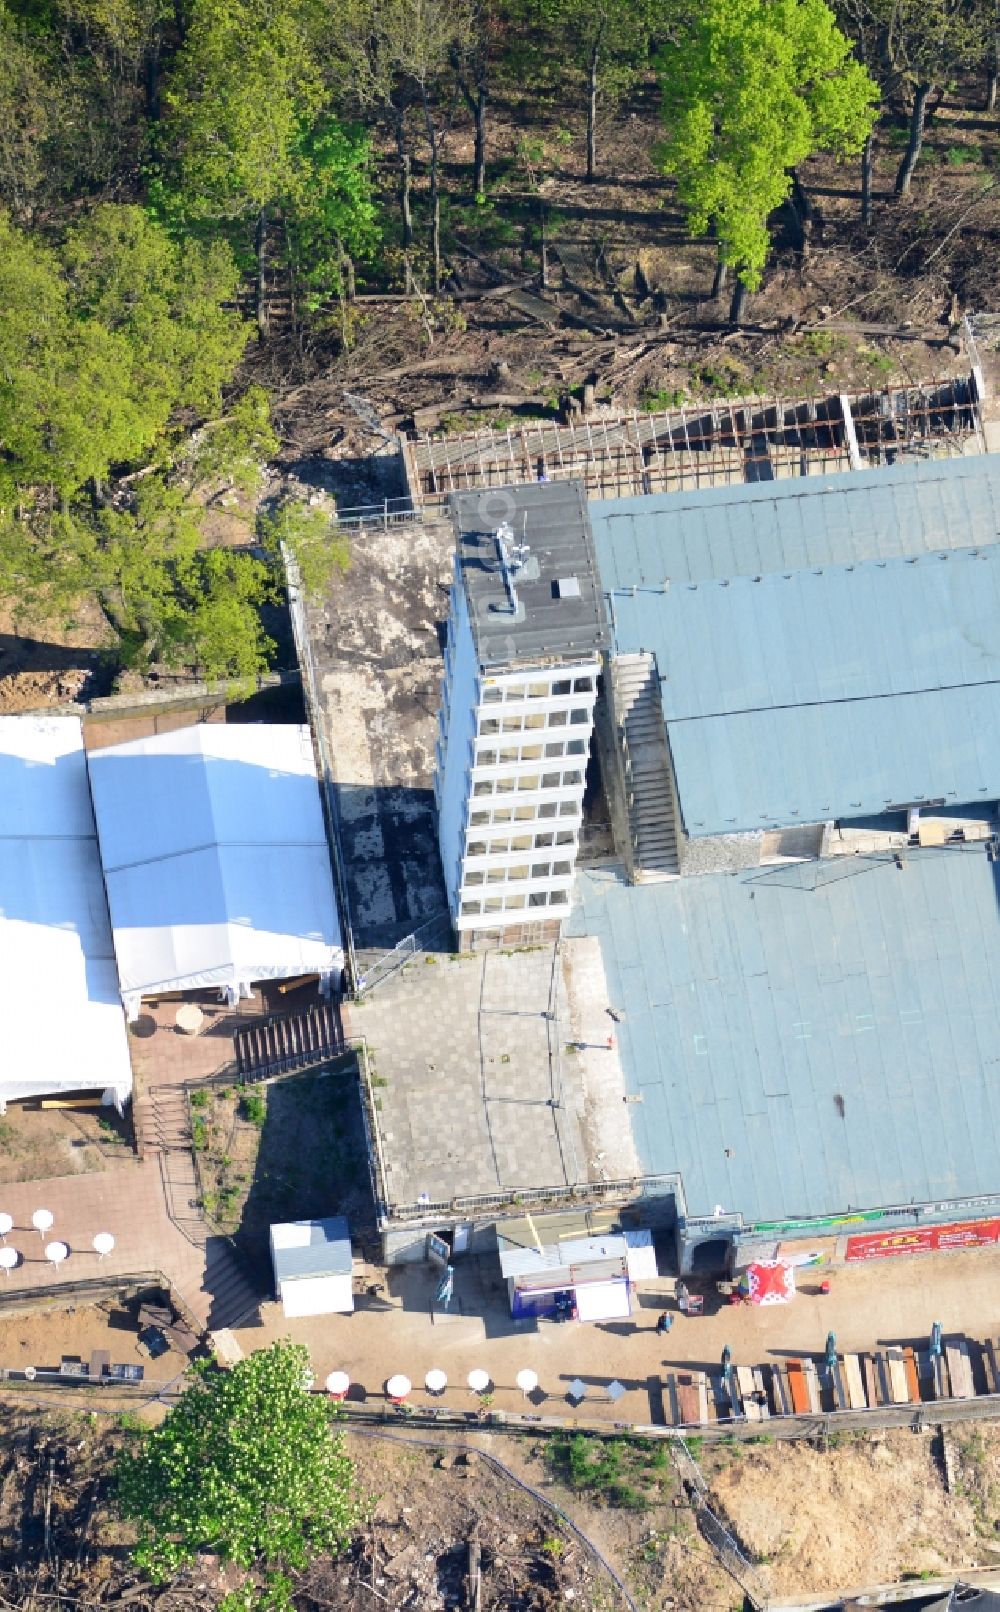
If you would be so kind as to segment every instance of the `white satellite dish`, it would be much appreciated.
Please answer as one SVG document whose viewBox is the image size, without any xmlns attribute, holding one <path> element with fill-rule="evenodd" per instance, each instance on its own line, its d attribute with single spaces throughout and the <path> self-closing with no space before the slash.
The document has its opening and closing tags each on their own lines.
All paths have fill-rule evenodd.
<svg viewBox="0 0 1000 1612">
<path fill-rule="evenodd" d="M 43 1237 L 53 1224 L 54 1220 L 53 1214 L 47 1209 L 37 1209 L 32 1216 L 32 1223 L 34 1227 L 39 1233 Z"/>
<path fill-rule="evenodd" d="M 61 1241 L 53 1241 L 45 1246 L 45 1257 L 57 1267 L 67 1259 L 70 1251 L 68 1245 Z"/>
<path fill-rule="evenodd" d="M 480 1394 L 484 1393 L 488 1388 L 491 1380 L 488 1372 L 480 1368 L 476 1368 L 469 1372 L 467 1379 L 468 1387 L 473 1393 Z"/>
<path fill-rule="evenodd" d="M 94 1235 L 92 1245 L 100 1260 L 112 1252 L 115 1246 L 115 1239 L 111 1233 L 101 1232 Z"/>
<path fill-rule="evenodd" d="M 346 1395 L 350 1387 L 351 1380 L 349 1374 L 341 1370 L 330 1372 L 325 1381 L 325 1387 L 328 1394 L 335 1400 L 342 1400 Z"/>
<path fill-rule="evenodd" d="M 410 1379 L 402 1374 L 395 1374 L 386 1381 L 385 1388 L 386 1397 L 397 1403 L 402 1402 L 411 1393 L 412 1385 Z"/>
<path fill-rule="evenodd" d="M 428 1392 L 435 1395 L 443 1393 L 448 1381 L 446 1373 L 438 1368 L 431 1368 L 425 1375 L 425 1387 Z"/>
<path fill-rule="evenodd" d="M 538 1387 L 538 1376 L 536 1372 L 528 1367 L 517 1372 L 516 1383 L 526 1397 Z"/>
<path fill-rule="evenodd" d="M 4 1240 L 13 1227 L 13 1217 L 8 1213 L 4 1212 L 0 1212 L 0 1241 Z"/>
<path fill-rule="evenodd" d="M 7 1246 L 0 1247 L 0 1266 L 8 1277 L 11 1270 L 17 1266 L 20 1256 L 16 1250 Z"/>
</svg>

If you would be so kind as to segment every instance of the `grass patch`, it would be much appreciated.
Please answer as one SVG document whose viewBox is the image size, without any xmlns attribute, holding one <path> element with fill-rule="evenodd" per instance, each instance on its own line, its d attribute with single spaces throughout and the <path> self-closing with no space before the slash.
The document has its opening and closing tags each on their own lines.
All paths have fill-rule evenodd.
<svg viewBox="0 0 1000 1612">
<path fill-rule="evenodd" d="M 240 1113 L 242 1118 L 259 1129 L 263 1128 L 267 1115 L 267 1103 L 265 1097 L 257 1090 L 242 1093 L 240 1104 Z"/>
<path fill-rule="evenodd" d="M 584 1495 L 594 1503 L 618 1509 L 644 1511 L 653 1503 L 662 1503 L 663 1494 L 650 1494 L 648 1486 L 664 1487 L 663 1472 L 669 1465 L 669 1452 L 659 1444 L 644 1440 L 634 1442 L 625 1440 L 593 1441 L 581 1433 L 568 1437 L 556 1437 L 546 1446 L 545 1458 L 551 1472 L 571 1490 Z"/>
</svg>

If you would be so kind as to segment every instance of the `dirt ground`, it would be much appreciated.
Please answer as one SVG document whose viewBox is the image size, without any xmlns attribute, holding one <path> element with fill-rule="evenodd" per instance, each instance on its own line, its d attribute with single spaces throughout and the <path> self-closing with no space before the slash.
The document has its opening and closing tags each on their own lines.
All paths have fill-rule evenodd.
<svg viewBox="0 0 1000 1612">
<path fill-rule="evenodd" d="M 425 1446 L 402 1433 L 390 1439 L 347 1427 L 347 1443 L 371 1503 L 370 1518 L 344 1559 L 316 1562 L 298 1582 L 296 1612 L 352 1612 L 373 1602 L 428 1611 L 462 1604 L 469 1538 L 478 1537 L 482 1555 L 484 1608 L 534 1612 L 571 1604 L 587 1612 L 611 1612 L 623 1602 L 601 1562 L 553 1513 L 474 1453 L 484 1451 L 565 1512 L 624 1580 L 638 1605 L 649 1612 L 729 1610 L 742 1596 L 701 1535 L 666 1448 L 651 1443 L 627 1447 L 581 1440 L 521 1441 L 495 1433 L 473 1433 L 468 1456 L 443 1437 Z M 827 1445 L 758 1443 L 693 1449 L 712 1485 L 712 1501 L 736 1535 L 770 1594 L 789 1598 L 908 1579 L 924 1581 L 996 1566 L 1000 1426 L 980 1425 L 971 1431 L 949 1430 L 956 1488 L 946 1491 L 940 1434 L 899 1432 L 831 1439 Z M 19 1571 L 21 1589 L 48 1587 L 43 1528 L 44 1476 L 53 1455 L 53 1554 L 60 1557 L 63 1589 L 84 1598 L 124 1596 L 140 1607 L 146 1604 L 128 1560 L 128 1530 L 115 1518 L 108 1467 L 136 1417 L 0 1409 L 0 1581 L 9 1600 Z M 209 1556 L 157 1597 L 158 1606 L 171 1609 L 209 1606 L 226 1582 Z"/>
<path fill-rule="evenodd" d="M 772 1594 L 820 1593 L 828 1586 L 848 1587 L 925 1577 L 996 1565 L 1000 1551 L 994 1529 L 997 1507 L 987 1523 L 991 1540 L 981 1538 L 972 1504 L 961 1486 L 950 1495 L 945 1488 L 939 1435 L 930 1430 L 917 1435 L 907 1431 L 871 1436 L 844 1435 L 825 1450 L 805 1444 L 757 1446 L 745 1451 L 731 1445 L 701 1452 L 706 1470 L 713 1472 L 712 1490 L 751 1559 L 759 1564 Z M 994 1462 L 1000 1452 L 997 1430 L 991 1427 L 980 1435 Z"/>
<path fill-rule="evenodd" d="M 26 1104 L 9 1104 L 6 1115 L 0 1118 L 0 1184 L 114 1169 L 118 1164 L 133 1162 L 131 1123 L 110 1107 L 81 1110 L 42 1110 L 38 1103 Z"/>
<path fill-rule="evenodd" d="M 355 306 L 353 349 L 332 359 L 317 337 L 285 360 L 275 350 L 251 357 L 275 388 L 285 459 L 319 452 L 341 460 L 370 452 L 379 444 L 344 398 L 344 389 L 364 395 L 387 429 L 468 430 L 556 412 L 562 396 L 593 380 L 599 404 L 626 411 L 722 396 L 791 397 L 947 376 L 965 363 L 951 337 L 962 311 L 991 311 L 1000 301 L 996 254 L 986 248 L 1000 224 L 1000 195 L 988 187 L 1000 131 L 997 119 L 971 113 L 979 86 L 963 84 L 933 118 L 909 199 L 896 199 L 891 191 L 906 128 L 886 121 L 876 137 L 873 230 L 861 227 L 859 166 L 817 157 L 800 170 L 816 214 L 806 254 L 800 252 L 787 209 L 775 218 L 774 247 L 762 290 L 751 298 L 744 331 L 727 327 L 727 306 L 710 301 L 713 261 L 711 244 L 689 238 L 670 183 L 657 172 L 651 156 L 659 131 L 652 79 L 600 129 L 597 181 L 585 182 L 583 134 L 562 105 L 536 140 L 534 161 L 524 161 L 524 108 L 511 90 L 497 96 L 491 111 L 489 204 L 474 208 L 460 192 L 472 153 L 470 132 L 459 126 L 448 136 L 446 162 L 452 194 L 446 218 L 446 258 L 460 291 L 496 291 L 498 282 L 536 275 L 532 289 L 556 308 L 551 327 L 530 319 L 502 296 L 432 303 L 426 318 L 411 304 Z M 538 243 L 545 215 L 548 279 L 541 287 Z M 577 254 L 569 270 L 560 259 L 560 244 Z M 394 178 L 387 159 L 385 174 L 388 206 Z M 837 328 L 813 331 L 798 326 L 829 323 Z"/>
<path fill-rule="evenodd" d="M 139 1348 L 135 1310 L 111 1302 L 60 1310 L 44 1310 L 14 1317 L 0 1317 L 0 1366 L 20 1372 L 27 1365 L 33 1365 L 40 1374 L 38 1381 L 45 1382 L 44 1373 L 58 1370 L 63 1357 L 77 1357 L 86 1361 L 94 1349 L 108 1349 L 114 1363 L 144 1364 L 146 1379 L 157 1385 L 173 1381 L 188 1365 L 187 1357 L 170 1348 L 154 1362 Z"/>
<path fill-rule="evenodd" d="M 371 1217 L 363 1126 L 354 1073 L 332 1073 L 292 1077 L 243 1091 L 233 1086 L 195 1091 L 191 1109 L 205 1212 L 223 1233 L 236 1234 L 240 1246 L 255 1265 L 267 1264 L 270 1224 L 311 1215 L 347 1214 L 356 1233 Z"/>
</svg>

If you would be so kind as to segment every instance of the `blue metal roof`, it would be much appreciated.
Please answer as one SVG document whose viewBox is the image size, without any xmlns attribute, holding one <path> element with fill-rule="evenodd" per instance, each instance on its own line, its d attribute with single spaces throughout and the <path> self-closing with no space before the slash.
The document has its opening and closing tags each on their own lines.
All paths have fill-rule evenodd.
<svg viewBox="0 0 1000 1612">
<path fill-rule="evenodd" d="M 595 531 L 605 585 L 611 580 L 618 651 L 655 653 L 684 826 L 695 837 L 882 812 L 887 806 L 931 800 L 965 803 L 1000 797 L 1000 456 L 830 477 L 779 486 L 718 489 L 696 495 L 596 505 Z"/>
<path fill-rule="evenodd" d="M 629 1109 L 643 1166 L 652 1173 L 680 1171 L 691 1216 L 738 1210 L 750 1222 L 952 1200 L 997 1192 L 1000 1149 L 1000 918 L 996 869 L 981 845 L 908 852 L 900 870 L 892 857 L 856 857 L 629 887 L 604 870 L 579 874 L 570 931 L 599 937 L 628 1089 L 643 1099 Z"/>
<path fill-rule="evenodd" d="M 826 476 L 592 502 L 588 505 L 603 587 L 608 590 L 679 583 L 881 559 L 996 542 L 1000 528 L 1000 455 L 978 455 L 967 458 L 915 463 Z"/>
</svg>

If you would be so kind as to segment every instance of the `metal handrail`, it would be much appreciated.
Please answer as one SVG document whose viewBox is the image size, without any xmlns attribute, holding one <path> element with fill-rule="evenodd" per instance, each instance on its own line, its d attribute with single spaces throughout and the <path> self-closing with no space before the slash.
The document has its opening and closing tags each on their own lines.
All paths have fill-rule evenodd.
<svg viewBox="0 0 1000 1612">
<path fill-rule="evenodd" d="M 379 503 L 336 509 L 333 519 L 337 526 L 381 526 L 387 529 L 391 526 L 412 523 L 421 524 L 423 518 L 422 511 L 414 506 L 408 494 L 392 498 L 385 498 Z"/>
<path fill-rule="evenodd" d="M 404 937 L 372 964 L 355 976 L 352 1000 L 359 1000 L 368 992 L 388 978 L 409 959 L 419 953 L 431 949 L 422 942 L 438 933 L 447 925 L 447 938 L 451 940 L 451 920 L 447 909 L 443 909 Z"/>
</svg>

